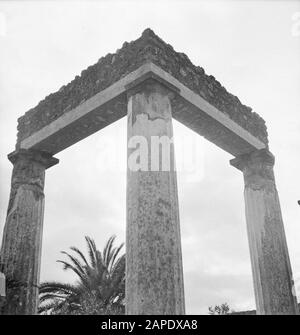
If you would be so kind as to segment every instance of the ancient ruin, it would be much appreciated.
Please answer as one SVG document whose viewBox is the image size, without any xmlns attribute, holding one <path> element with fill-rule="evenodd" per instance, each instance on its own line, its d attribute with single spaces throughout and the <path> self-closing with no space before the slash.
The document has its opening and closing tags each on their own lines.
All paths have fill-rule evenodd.
<svg viewBox="0 0 300 335">
<path fill-rule="evenodd" d="M 7 155 L 13 166 L 10 197 L 1 251 L 1 271 L 11 280 L 19 284 L 12 297 L 5 302 L 2 314 L 35 314 L 37 310 L 44 204 L 44 192 L 45 170 L 58 163 L 54 155 L 128 114 L 128 140 L 133 136 L 144 136 L 149 142 L 152 136 L 165 136 L 171 139 L 173 135 L 172 122 L 174 118 L 232 155 L 230 164 L 242 171 L 245 183 L 246 217 L 257 310 L 258 314 L 297 314 L 296 298 L 293 294 L 293 280 L 278 196 L 273 171 L 274 157 L 269 150 L 267 130 L 263 119 L 226 90 L 213 76 L 208 76 L 201 67 L 193 65 L 185 54 L 177 52 L 147 28 L 137 40 L 124 44 L 116 53 L 107 55 L 85 70 L 71 82 L 46 98 L 18 119 L 18 135 L 15 151 Z M 160 165 L 158 170 L 133 170 L 128 167 L 127 180 L 126 294 L 126 314 L 184 314 L 185 310 L 176 173 L 173 168 L 165 171 Z M 170 149 L 170 164 L 174 165 L 173 147 Z M 133 150 L 128 146 L 128 157 Z"/>
</svg>

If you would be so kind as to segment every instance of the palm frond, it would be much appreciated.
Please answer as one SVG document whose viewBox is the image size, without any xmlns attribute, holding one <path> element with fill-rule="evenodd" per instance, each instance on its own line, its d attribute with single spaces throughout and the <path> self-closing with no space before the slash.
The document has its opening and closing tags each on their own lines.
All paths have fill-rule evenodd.
<svg viewBox="0 0 300 335">
<path fill-rule="evenodd" d="M 120 252 L 124 245 L 124 243 L 120 243 L 122 244 L 118 247 L 116 249 L 115 247 L 109 264 L 109 272 L 112 272 L 112 270 L 114 266 L 116 259 L 118 256 Z"/>
<path fill-rule="evenodd" d="M 39 291 L 40 293 L 57 292 L 59 291 L 69 293 L 78 291 L 78 288 L 74 285 L 66 283 L 56 282 L 57 281 L 52 281 L 50 282 L 45 282 L 41 283 L 39 287 Z"/>
<path fill-rule="evenodd" d="M 103 250 L 103 260 L 106 267 L 108 268 L 110 259 L 112 255 L 112 247 L 116 236 L 114 235 L 108 239 L 108 240 Z"/>
<path fill-rule="evenodd" d="M 62 264 L 64 270 L 71 270 L 78 276 L 78 281 L 73 284 L 60 283 L 55 281 L 45 282 L 40 285 L 39 292 L 40 302 L 39 313 L 62 314 L 82 314 L 85 310 L 92 314 L 117 314 L 124 310 L 125 284 L 125 254 L 119 255 L 124 244 L 114 247 L 115 236 L 111 236 L 106 243 L 102 252 L 97 249 L 95 241 L 92 238 L 85 236 L 88 252 L 88 258 L 77 248 L 73 247 L 69 248 L 75 253 L 62 252 L 67 258 L 67 260 L 58 260 L 57 262 Z"/>
<path fill-rule="evenodd" d="M 87 267 L 89 267 L 90 266 L 86 258 L 82 252 L 76 247 L 72 246 L 74 247 L 71 247 L 70 249 L 78 254 L 81 258 Z"/>
<path fill-rule="evenodd" d="M 58 294 L 52 293 L 48 293 L 46 294 L 40 294 L 39 298 L 39 302 L 42 303 L 46 301 L 56 300 L 60 300 L 63 301 L 69 296 L 67 295 Z"/>
<path fill-rule="evenodd" d="M 126 263 L 125 254 L 124 254 L 115 261 L 111 270 L 111 277 L 113 278 L 117 273 L 121 272 L 124 276 L 125 278 L 125 271 Z"/>
<path fill-rule="evenodd" d="M 59 260 L 57 260 L 58 263 L 62 263 L 64 265 L 63 269 L 66 270 L 70 269 L 74 271 L 72 272 L 75 272 L 82 282 L 82 283 L 87 284 L 87 279 L 85 275 L 86 274 L 84 274 L 77 269 L 76 267 L 65 261 Z"/>
<path fill-rule="evenodd" d="M 38 314 L 42 314 L 51 313 L 52 310 L 56 310 L 60 309 L 63 305 L 63 302 L 53 301 L 50 302 L 42 304 L 39 305 L 38 310 Z"/>
<path fill-rule="evenodd" d="M 85 236 L 86 242 L 87 242 L 88 250 L 89 255 L 92 267 L 95 267 L 96 265 L 96 251 L 97 249 L 94 240 L 87 236 Z"/>
<path fill-rule="evenodd" d="M 71 261 L 78 270 L 80 272 L 84 275 L 86 274 L 85 267 L 77 258 L 64 251 L 61 252 L 61 253 L 67 256 Z"/>
</svg>

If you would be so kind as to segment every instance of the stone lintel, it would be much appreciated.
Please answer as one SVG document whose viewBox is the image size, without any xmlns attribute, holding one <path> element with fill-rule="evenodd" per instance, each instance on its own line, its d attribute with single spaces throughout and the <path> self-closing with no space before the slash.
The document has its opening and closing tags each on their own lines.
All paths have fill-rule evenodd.
<svg viewBox="0 0 300 335">
<path fill-rule="evenodd" d="M 8 154 L 8 158 L 12 164 L 14 164 L 21 158 L 28 160 L 33 161 L 42 165 L 47 169 L 59 163 L 59 159 L 58 159 L 54 157 L 50 154 L 49 153 L 35 150 L 33 150 L 20 149 Z"/>
<path fill-rule="evenodd" d="M 151 79 L 159 82 L 170 90 L 174 95 L 174 99 L 172 99 L 172 113 L 174 118 L 199 134 L 203 136 L 223 149 L 235 156 L 253 151 L 259 149 L 265 148 L 266 144 L 242 127 L 203 98 L 178 81 L 177 79 L 153 63 L 148 62 L 136 70 L 130 73 L 103 91 L 98 93 L 75 108 L 67 112 L 20 142 L 20 148 L 44 151 L 54 154 L 64 149 L 121 118 L 127 114 L 127 92 L 138 87 L 144 82 Z"/>
<path fill-rule="evenodd" d="M 148 63 L 154 64 L 164 72 L 170 75 L 194 93 L 206 101 L 220 112 L 246 130 L 266 145 L 268 142 L 266 125 L 263 119 L 249 107 L 242 104 L 238 98 L 229 92 L 211 75 L 206 74 L 203 68 L 194 65 L 185 54 L 174 50 L 172 46 L 166 43 L 150 29 L 146 29 L 138 39 L 129 43 L 125 42 L 122 47 L 115 53 L 101 57 L 97 63 L 89 67 L 68 84 L 63 86 L 56 92 L 49 95 L 36 106 L 28 111 L 18 119 L 18 135 L 17 148 L 22 141 L 57 119 L 80 106 L 99 93 L 106 91 L 107 89 Z M 124 112 L 115 117 L 126 115 L 126 107 Z M 105 122 L 110 123 L 111 118 Z"/>
</svg>

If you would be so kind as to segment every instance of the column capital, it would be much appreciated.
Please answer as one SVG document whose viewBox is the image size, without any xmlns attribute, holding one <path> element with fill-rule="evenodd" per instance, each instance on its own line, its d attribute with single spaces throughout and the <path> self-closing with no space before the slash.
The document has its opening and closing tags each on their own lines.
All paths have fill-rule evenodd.
<svg viewBox="0 0 300 335">
<path fill-rule="evenodd" d="M 128 83 L 125 87 L 127 91 L 127 96 L 129 97 L 142 91 L 146 93 L 149 92 L 149 93 L 154 91 L 159 92 L 166 94 L 171 98 L 172 98 L 176 95 L 174 94 L 180 93 L 180 89 L 176 87 L 170 83 L 154 73 L 150 71 L 141 76 L 140 77 L 129 84 Z"/>
<path fill-rule="evenodd" d="M 267 149 L 260 149 L 262 150 L 257 150 L 250 153 L 241 155 L 235 158 L 230 160 L 230 164 L 243 172 L 247 168 L 261 167 L 266 166 L 273 167 L 275 162 L 275 158 L 273 154 Z"/>
<path fill-rule="evenodd" d="M 40 164 L 46 168 L 44 169 L 47 169 L 57 164 L 58 164 L 59 160 L 47 152 L 29 149 L 30 150 L 24 149 L 20 149 L 18 150 L 11 152 L 13 153 L 8 154 L 8 158 L 12 164 L 14 164 L 20 160 L 29 161 L 35 162 Z"/>
<path fill-rule="evenodd" d="M 269 150 L 265 149 L 261 149 L 247 154 L 242 155 L 230 160 L 230 164 L 238 169 L 243 172 L 246 187 L 250 186 L 251 188 L 256 189 L 263 187 L 272 187 L 275 185 L 273 168 L 275 160 L 274 156 Z"/>
</svg>

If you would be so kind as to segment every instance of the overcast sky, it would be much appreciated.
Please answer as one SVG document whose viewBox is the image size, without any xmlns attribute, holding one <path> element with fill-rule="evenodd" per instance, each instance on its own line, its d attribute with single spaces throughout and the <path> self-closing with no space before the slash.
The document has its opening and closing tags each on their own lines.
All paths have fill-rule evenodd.
<svg viewBox="0 0 300 335">
<path fill-rule="evenodd" d="M 300 27 L 296 25 L 300 17 L 300 1 L 173 1 L 155 1 L 29 2 L 0 2 L 0 227 L 1 235 L 5 219 L 10 187 L 11 165 L 5 156 L 15 148 L 17 118 L 33 107 L 47 95 L 57 90 L 107 53 L 114 53 L 124 42 L 137 39 L 145 28 L 149 27 L 177 51 L 186 53 L 194 64 L 202 67 L 242 101 L 267 121 L 271 150 L 276 157 L 275 170 L 293 271 L 299 296 L 300 291 L 300 208 L 296 203 L 300 196 L 300 61 Z M 229 165 L 230 155 L 174 120 L 174 131 L 178 171 L 178 180 L 186 304 L 187 313 L 207 313 L 208 306 L 227 302 L 235 310 L 251 309 L 255 306 L 244 210 L 242 173 Z M 73 281 L 75 277 L 63 271 L 57 260 L 61 258 L 60 251 L 75 245 L 85 250 L 84 235 L 94 237 L 100 250 L 110 235 L 116 234 L 118 243 L 125 241 L 126 139 L 126 117 L 56 155 L 61 162 L 47 171 L 45 192 L 46 196 L 43 242 L 41 280 Z"/>
</svg>

